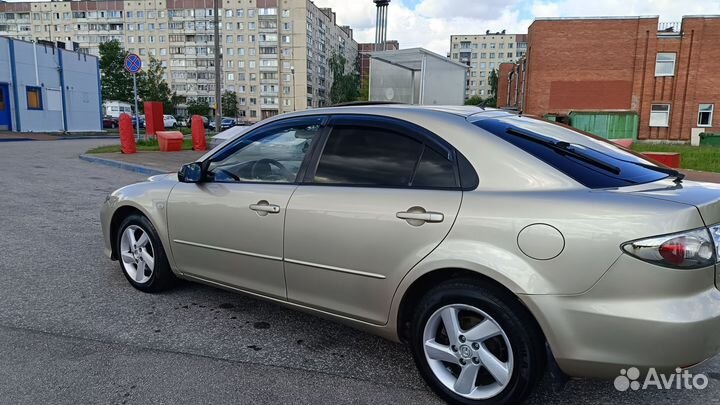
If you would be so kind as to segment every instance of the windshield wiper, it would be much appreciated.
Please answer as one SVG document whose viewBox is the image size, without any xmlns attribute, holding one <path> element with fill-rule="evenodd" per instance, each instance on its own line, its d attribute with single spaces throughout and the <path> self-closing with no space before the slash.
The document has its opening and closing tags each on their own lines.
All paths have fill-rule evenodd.
<svg viewBox="0 0 720 405">
<path fill-rule="evenodd" d="M 655 171 L 661 173 L 666 174 L 671 177 L 675 177 L 674 182 L 678 183 L 682 181 L 686 176 L 685 174 L 680 172 L 677 170 L 671 168 L 667 168 L 639 162 L 623 160 L 625 162 L 637 165 L 647 169 Z"/>
<path fill-rule="evenodd" d="M 566 155 L 594 166 L 619 176 L 621 171 L 620 168 L 588 155 L 582 153 L 575 149 L 571 148 L 572 144 L 562 141 L 553 142 L 540 136 L 528 134 L 513 128 L 508 128 L 505 133 L 515 136 L 522 137 L 522 138 L 549 148 L 561 154 Z"/>
</svg>

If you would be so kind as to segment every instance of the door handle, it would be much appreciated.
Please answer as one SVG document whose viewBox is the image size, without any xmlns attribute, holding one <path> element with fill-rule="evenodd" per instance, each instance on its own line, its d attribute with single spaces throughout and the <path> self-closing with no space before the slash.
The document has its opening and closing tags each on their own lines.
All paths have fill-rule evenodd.
<svg viewBox="0 0 720 405">
<path fill-rule="evenodd" d="M 397 218 L 408 221 L 411 225 L 418 226 L 424 223 L 438 223 L 443 222 L 445 216 L 441 213 L 435 212 L 427 212 L 424 208 L 418 207 L 414 207 L 404 212 L 398 212 L 396 215 Z"/>
<path fill-rule="evenodd" d="M 280 206 L 274 204 L 270 204 L 264 200 L 259 202 L 256 204 L 252 204 L 248 207 L 262 216 L 269 214 L 275 214 L 279 213 L 281 209 Z"/>
</svg>

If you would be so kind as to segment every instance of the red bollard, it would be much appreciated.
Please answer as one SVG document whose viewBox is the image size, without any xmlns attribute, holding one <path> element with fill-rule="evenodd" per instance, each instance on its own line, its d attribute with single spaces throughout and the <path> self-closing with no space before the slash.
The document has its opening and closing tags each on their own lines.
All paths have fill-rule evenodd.
<svg viewBox="0 0 720 405">
<path fill-rule="evenodd" d="M 163 103 L 159 102 L 144 102 L 145 122 L 146 136 L 151 137 L 156 137 L 156 132 L 165 130 L 164 123 L 164 118 Z"/>
<path fill-rule="evenodd" d="M 136 143 L 132 119 L 128 114 L 124 113 L 120 115 L 119 120 L 120 140 L 122 153 L 127 154 L 131 154 L 136 153 Z"/>
<path fill-rule="evenodd" d="M 198 151 L 207 151 L 206 140 L 206 134 L 204 124 L 202 117 L 198 115 L 193 115 L 191 123 L 193 146 L 193 150 Z"/>
</svg>

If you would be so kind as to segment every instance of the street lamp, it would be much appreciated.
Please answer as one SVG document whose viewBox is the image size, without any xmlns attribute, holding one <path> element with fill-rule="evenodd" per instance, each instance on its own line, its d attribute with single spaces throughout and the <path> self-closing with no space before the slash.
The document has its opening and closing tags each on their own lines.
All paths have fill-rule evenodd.
<svg viewBox="0 0 720 405">
<path fill-rule="evenodd" d="M 295 79 L 295 67 L 293 66 L 291 66 L 290 71 L 291 69 L 292 81 L 292 85 L 293 105 L 293 110 L 295 113 L 296 109 L 296 98 Z"/>
</svg>

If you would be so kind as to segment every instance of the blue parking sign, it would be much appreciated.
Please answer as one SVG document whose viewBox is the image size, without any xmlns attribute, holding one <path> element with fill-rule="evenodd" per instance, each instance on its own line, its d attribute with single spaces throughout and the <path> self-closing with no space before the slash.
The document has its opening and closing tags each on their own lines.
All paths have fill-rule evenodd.
<svg viewBox="0 0 720 405">
<path fill-rule="evenodd" d="M 142 62 L 140 58 L 137 54 L 129 53 L 125 59 L 124 66 L 127 71 L 131 73 L 135 73 L 139 72 L 142 68 Z"/>
</svg>

